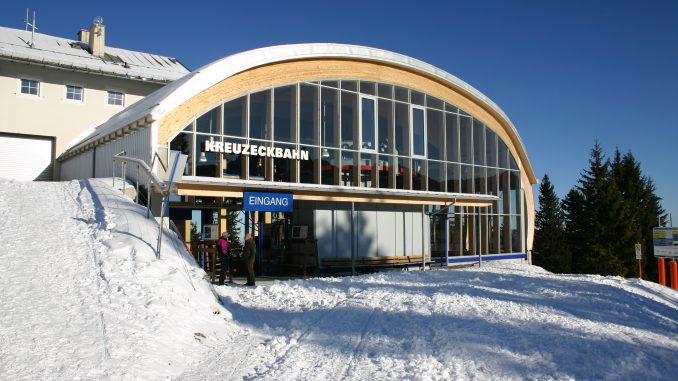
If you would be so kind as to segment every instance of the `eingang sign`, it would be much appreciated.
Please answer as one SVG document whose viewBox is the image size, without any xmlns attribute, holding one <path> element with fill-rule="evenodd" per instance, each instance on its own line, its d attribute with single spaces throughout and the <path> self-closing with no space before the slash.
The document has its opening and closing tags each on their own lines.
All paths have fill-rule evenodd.
<svg viewBox="0 0 678 381">
<path fill-rule="evenodd" d="M 250 211 L 290 212 L 293 211 L 293 193 L 277 193 L 257 192 L 245 191 L 243 195 L 243 210 Z"/>
<path fill-rule="evenodd" d="M 216 141 L 209 140 L 204 142 L 203 149 L 204 152 L 210 152 L 232 154 L 239 154 L 253 156 L 292 159 L 305 160 L 309 160 L 309 152 L 306 150 L 275 147 L 261 146 L 253 144 L 247 144 Z"/>
</svg>

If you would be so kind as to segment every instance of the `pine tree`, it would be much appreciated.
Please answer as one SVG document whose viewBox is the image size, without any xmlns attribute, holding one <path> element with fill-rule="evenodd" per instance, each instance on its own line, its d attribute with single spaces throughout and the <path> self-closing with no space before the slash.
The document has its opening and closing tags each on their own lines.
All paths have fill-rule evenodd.
<svg viewBox="0 0 678 381">
<path fill-rule="evenodd" d="M 563 200 L 561 208 L 563 211 L 565 223 L 565 239 L 570 255 L 570 267 L 569 271 L 575 273 L 585 273 L 585 260 L 588 254 L 589 249 L 587 220 L 584 214 L 584 202 L 585 204 L 584 194 L 575 187 L 571 189 Z"/>
<path fill-rule="evenodd" d="M 534 248 L 535 252 L 534 263 L 550 271 L 559 273 L 570 272 L 571 264 L 571 256 L 565 240 L 564 225 L 564 218 L 560 203 L 553 186 L 547 174 L 545 174 L 540 185 L 539 205 L 539 209 L 536 213 L 535 230 L 535 241 Z"/>
</svg>

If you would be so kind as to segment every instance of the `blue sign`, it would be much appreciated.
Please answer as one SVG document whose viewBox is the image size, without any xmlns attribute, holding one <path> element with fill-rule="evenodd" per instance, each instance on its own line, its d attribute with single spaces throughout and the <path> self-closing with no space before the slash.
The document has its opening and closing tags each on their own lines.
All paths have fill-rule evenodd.
<svg viewBox="0 0 678 381">
<path fill-rule="evenodd" d="M 243 210 L 250 211 L 290 212 L 293 211 L 293 193 L 277 193 L 255 192 L 245 191 L 243 197 Z"/>
</svg>

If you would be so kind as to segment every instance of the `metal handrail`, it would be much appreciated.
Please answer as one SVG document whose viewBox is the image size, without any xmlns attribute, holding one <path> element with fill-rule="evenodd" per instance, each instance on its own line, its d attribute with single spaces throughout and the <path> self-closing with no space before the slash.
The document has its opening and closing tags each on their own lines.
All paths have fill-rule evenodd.
<svg viewBox="0 0 678 381">
<path fill-rule="evenodd" d="M 150 181 L 160 192 L 163 198 L 164 199 L 168 197 L 170 192 L 169 185 L 159 178 L 146 163 L 146 162 L 140 159 L 124 156 L 127 152 L 123 151 L 113 156 L 114 178 L 115 180 L 115 165 L 116 161 L 120 161 L 122 166 L 123 188 L 123 193 L 126 182 L 125 175 L 125 168 L 128 163 L 137 165 L 137 201 L 138 199 L 138 192 L 139 174 L 141 169 Z M 156 255 L 159 259 L 162 242 L 163 233 L 164 207 L 161 211 L 159 226 L 158 241 L 156 249 Z M 150 214 L 150 186 L 147 186 L 148 195 L 147 218 Z M 167 169 L 158 156 L 159 161 L 165 170 Z"/>
</svg>

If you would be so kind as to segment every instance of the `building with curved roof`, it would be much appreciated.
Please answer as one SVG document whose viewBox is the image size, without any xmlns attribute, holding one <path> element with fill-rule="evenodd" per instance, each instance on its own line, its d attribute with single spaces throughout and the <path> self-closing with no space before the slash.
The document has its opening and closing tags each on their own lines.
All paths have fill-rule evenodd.
<svg viewBox="0 0 678 381">
<path fill-rule="evenodd" d="M 200 227 L 214 226 L 224 232 L 228 213 L 239 213 L 243 230 L 255 232 L 263 246 L 259 265 L 281 262 L 280 257 L 295 251 L 289 247 L 302 236 L 317 245 L 318 262 L 313 265 L 327 268 L 363 258 L 363 264 L 395 263 L 393 257 L 410 257 L 441 264 L 497 259 L 529 259 L 534 227 L 533 185 L 537 182 L 524 146 L 513 123 L 497 105 L 473 87 L 454 76 L 427 63 L 397 53 L 361 46 L 334 44 L 298 44 L 263 48 L 232 55 L 207 65 L 154 92 L 106 121 L 60 156 L 62 179 L 113 175 L 112 155 L 122 152 L 150 163 L 159 175 L 164 171 L 153 156 L 167 163 L 173 151 L 187 156 L 183 177 L 174 184 L 170 216 L 176 221 L 192 221 Z M 276 195 L 290 195 L 289 209 L 277 209 Z"/>
</svg>

